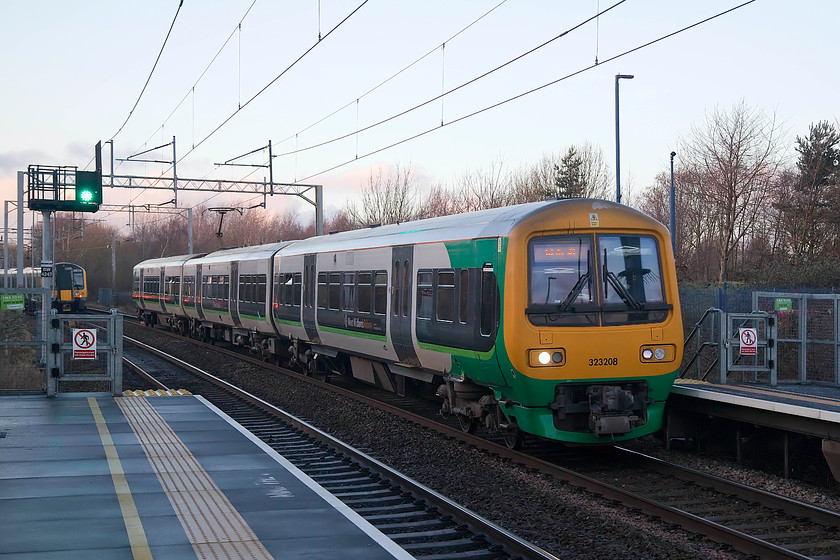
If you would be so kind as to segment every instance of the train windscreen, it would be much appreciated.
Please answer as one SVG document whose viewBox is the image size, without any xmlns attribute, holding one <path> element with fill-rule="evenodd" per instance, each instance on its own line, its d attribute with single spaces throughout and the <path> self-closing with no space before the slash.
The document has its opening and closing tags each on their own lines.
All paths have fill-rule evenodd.
<svg viewBox="0 0 840 560">
<path fill-rule="evenodd" d="M 83 270 L 79 269 L 74 269 L 72 273 L 73 290 L 83 290 L 85 286 L 84 285 L 84 274 Z"/>
<path fill-rule="evenodd" d="M 533 324 L 561 326 L 611 325 L 658 322 L 665 320 L 670 305 L 665 301 L 660 254 L 656 240 L 651 236 L 606 234 L 593 236 L 585 235 L 550 236 L 534 238 L 529 244 L 529 296 L 527 312 Z"/>
</svg>

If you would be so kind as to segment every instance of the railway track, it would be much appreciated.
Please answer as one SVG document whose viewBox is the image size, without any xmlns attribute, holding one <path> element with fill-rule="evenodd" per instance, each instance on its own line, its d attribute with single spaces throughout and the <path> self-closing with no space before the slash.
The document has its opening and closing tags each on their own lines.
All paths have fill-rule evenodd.
<svg viewBox="0 0 840 560">
<path fill-rule="evenodd" d="M 629 511 L 638 511 L 732 547 L 741 552 L 763 558 L 840 558 L 840 516 L 836 513 L 700 472 L 668 464 L 657 459 L 619 448 L 609 448 L 605 452 L 587 453 L 582 461 L 582 451 L 558 452 L 556 446 L 536 446 L 527 453 L 514 451 L 487 439 L 474 436 L 422 413 L 406 413 L 395 405 L 393 396 L 388 394 L 390 403 L 384 403 L 370 395 L 364 396 L 353 394 L 353 398 L 360 399 L 370 405 L 404 417 L 521 465 L 588 490 L 622 506 Z M 331 390 L 347 394 L 352 392 L 344 388 L 330 386 Z M 325 387 L 323 382 L 309 378 L 300 379 Z"/>
<path fill-rule="evenodd" d="M 306 422 L 198 368 L 135 340 L 126 339 L 145 352 L 155 354 L 156 358 L 132 350 L 127 358 L 133 371 L 162 390 L 168 390 L 167 383 L 174 381 L 194 393 L 202 395 L 370 522 L 404 549 L 418 558 L 494 560 L 515 559 L 555 559 L 552 555 L 521 539 L 385 465 L 373 457 L 336 439 Z M 168 360 L 162 365 L 160 359 Z"/>
</svg>

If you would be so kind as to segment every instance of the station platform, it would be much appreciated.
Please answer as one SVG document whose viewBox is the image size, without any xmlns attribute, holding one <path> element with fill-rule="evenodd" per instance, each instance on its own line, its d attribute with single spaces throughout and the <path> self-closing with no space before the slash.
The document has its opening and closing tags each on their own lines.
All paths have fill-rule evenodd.
<svg viewBox="0 0 840 560">
<path fill-rule="evenodd" d="M 678 378 L 668 399 L 665 435 L 667 442 L 675 435 L 687 435 L 692 429 L 688 425 L 697 421 L 697 416 L 728 420 L 745 425 L 775 429 L 783 433 L 782 439 L 785 477 L 789 476 L 789 435 L 793 434 L 822 439 L 820 446 L 824 458 L 835 480 L 840 482 L 840 388 L 809 384 L 789 384 L 772 387 L 763 384 L 735 383 L 724 385 Z M 741 456 L 741 439 L 739 430 L 734 435 L 738 460 Z"/>
<path fill-rule="evenodd" d="M 669 404 L 699 412 L 712 413 L 716 416 L 726 417 L 736 420 L 747 421 L 822 438 L 840 440 L 840 388 L 807 384 L 791 384 L 772 387 L 763 384 L 735 383 L 726 385 L 683 379 L 678 379 L 673 386 Z"/>
<path fill-rule="evenodd" d="M 408 559 L 409 554 L 282 457 L 200 396 L 150 397 L 116 397 L 102 394 L 0 397 L 0 559 L 36 559 L 44 560 L 229 558 Z"/>
</svg>

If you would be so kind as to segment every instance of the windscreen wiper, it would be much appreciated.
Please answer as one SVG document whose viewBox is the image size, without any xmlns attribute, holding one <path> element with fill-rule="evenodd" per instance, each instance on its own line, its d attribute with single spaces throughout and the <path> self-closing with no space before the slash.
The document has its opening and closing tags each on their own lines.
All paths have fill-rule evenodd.
<svg viewBox="0 0 840 560">
<path fill-rule="evenodd" d="M 565 299 L 559 306 L 559 311 L 562 312 L 566 311 L 575 300 L 579 296 L 583 289 L 588 283 L 591 277 L 590 273 L 587 272 L 580 276 L 577 282 Z"/>
<path fill-rule="evenodd" d="M 605 248 L 604 253 L 604 265 L 603 263 L 605 297 L 606 299 L 607 286 L 608 284 L 612 286 L 615 291 L 629 308 L 635 310 L 643 310 L 644 308 L 643 304 L 634 297 L 613 273 L 608 271 L 607 262 L 607 252 Z"/>
</svg>

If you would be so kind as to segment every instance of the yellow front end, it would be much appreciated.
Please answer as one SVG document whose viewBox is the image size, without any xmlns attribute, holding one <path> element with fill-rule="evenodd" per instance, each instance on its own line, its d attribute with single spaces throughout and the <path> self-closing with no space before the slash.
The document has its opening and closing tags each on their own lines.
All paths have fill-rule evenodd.
<svg viewBox="0 0 840 560">
<path fill-rule="evenodd" d="M 673 254 L 669 235 L 664 226 L 636 210 L 609 202 L 583 199 L 564 202 L 529 218 L 509 236 L 506 254 L 503 321 L 504 342 L 510 368 L 510 387 L 500 391 L 499 400 L 508 403 L 504 410 L 522 429 L 556 439 L 584 443 L 628 439 L 658 430 L 661 425 L 664 404 L 681 363 L 683 334 Z"/>
</svg>

